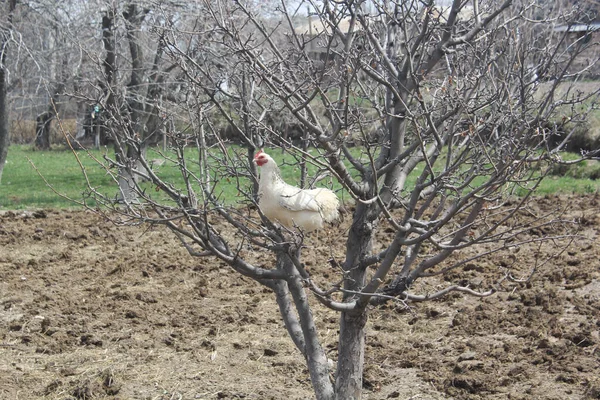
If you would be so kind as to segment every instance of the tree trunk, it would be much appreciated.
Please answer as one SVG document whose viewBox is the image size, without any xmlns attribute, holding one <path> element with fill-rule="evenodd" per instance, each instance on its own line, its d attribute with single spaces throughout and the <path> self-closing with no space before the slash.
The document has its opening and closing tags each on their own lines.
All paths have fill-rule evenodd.
<svg viewBox="0 0 600 400">
<path fill-rule="evenodd" d="M 67 79 L 61 75 L 58 82 L 54 84 L 51 92 L 47 110 L 36 117 L 36 135 L 35 144 L 36 148 L 44 150 L 50 149 L 50 139 L 52 119 L 58 115 L 59 96 L 64 90 L 65 85 L 64 82 Z"/>
<path fill-rule="evenodd" d="M 118 197 L 119 201 L 125 204 L 130 204 L 136 200 L 137 196 L 135 189 L 136 185 L 135 176 L 131 172 L 130 168 L 120 168 L 118 178 L 119 192 Z"/>
<path fill-rule="evenodd" d="M 338 350 L 338 358 L 335 388 L 337 400 L 357 400 L 361 398 L 364 365 L 365 343 L 365 328 L 367 320 L 367 310 L 361 312 L 356 314 L 346 312 L 342 313 L 340 323 L 340 332 Z"/>
<path fill-rule="evenodd" d="M 304 356 L 306 353 L 306 348 L 305 341 L 301 326 L 297 316 L 295 313 L 293 303 L 290 298 L 290 293 L 286 282 L 282 280 L 273 283 L 271 287 L 276 295 L 276 301 L 279 307 L 279 310 L 289 335 L 296 346 Z"/>
<path fill-rule="evenodd" d="M 138 177 L 135 173 L 136 167 L 138 166 L 140 154 L 136 151 L 132 145 L 121 145 L 117 137 L 114 146 L 116 156 L 116 160 L 119 164 L 118 175 L 118 181 L 119 191 L 117 195 L 118 201 L 124 204 L 130 204 L 136 201 L 138 197 L 136 189 L 137 187 Z"/>
<path fill-rule="evenodd" d="M 35 148 L 42 150 L 50 150 L 50 130 L 52 118 L 52 114 L 46 111 L 40 114 L 36 118 L 36 129 Z"/>
<path fill-rule="evenodd" d="M 0 64 L 0 182 L 1 184 L 4 166 L 7 158 L 8 148 L 10 142 L 8 118 L 7 89 L 5 71 Z"/>
<path fill-rule="evenodd" d="M 327 361 L 327 357 L 319 341 L 317 330 L 300 274 L 291 260 L 289 255 L 283 252 L 277 253 L 277 263 L 278 269 L 285 271 L 289 278 L 287 285 L 298 315 L 298 319 L 303 335 L 304 356 L 306 360 L 311 380 L 312 385 L 318 400 L 334 400 L 334 389 L 329 379 L 329 370 Z"/>
<path fill-rule="evenodd" d="M 196 128 L 198 133 L 197 140 L 197 144 L 199 151 L 199 159 L 200 179 L 202 187 L 204 187 L 206 191 L 210 192 L 212 190 L 212 186 L 208 160 L 208 155 L 206 137 L 206 133 L 204 127 L 204 111 L 202 105 L 198 112 L 198 127 Z M 250 162 L 249 166 L 256 168 L 254 164 Z M 166 148 L 166 136 L 165 138 L 165 142 L 163 146 Z"/>
<path fill-rule="evenodd" d="M 6 15 L 6 25 L 8 28 L 0 30 L 0 182 L 1 184 L 3 171 L 7 157 L 8 149 L 10 142 L 10 136 L 8 120 L 8 111 L 7 86 L 5 64 L 10 33 L 9 33 L 12 23 L 12 16 L 16 6 L 16 0 L 9 0 L 8 5 L 8 11 Z"/>
<path fill-rule="evenodd" d="M 127 203 L 134 201 L 138 195 L 134 189 L 139 176 L 134 175 L 133 169 L 144 173 L 143 168 L 140 162 L 140 157 L 145 157 L 148 145 L 146 140 L 147 132 L 147 122 L 148 118 L 144 113 L 143 99 L 147 98 L 147 93 L 143 92 L 142 84 L 144 79 L 143 52 L 140 42 L 139 33 L 143 21 L 148 10 L 139 11 L 135 4 L 130 4 L 123 13 L 126 22 L 127 34 L 132 66 L 130 80 L 127 85 L 129 96 L 127 100 L 130 114 L 130 129 L 127 133 L 129 139 L 138 141 L 140 149 L 136 149 L 124 139 L 120 142 L 125 145 L 126 155 L 121 151 L 121 155 L 126 157 L 121 163 L 128 166 L 120 169 L 119 176 L 120 199 Z"/>
<path fill-rule="evenodd" d="M 408 95 L 405 91 L 401 91 L 403 97 L 398 100 L 391 110 L 392 115 L 388 117 L 388 135 L 390 143 L 387 156 L 387 160 L 395 159 L 404 151 L 406 123 L 407 123 L 406 116 L 407 111 L 405 105 L 407 101 Z M 400 192 L 404 183 L 401 174 L 403 169 L 401 165 L 397 164 L 392 170 L 385 175 L 384 182 L 380 195 L 384 204 L 394 204 L 396 194 Z"/>
<path fill-rule="evenodd" d="M 104 109 L 101 116 L 96 114 L 92 124 L 93 128 L 93 135 L 99 134 L 98 142 L 101 146 L 109 144 L 113 139 L 109 130 L 104 127 L 96 127 L 97 124 L 103 124 L 101 123 L 110 117 L 111 113 L 117 113 L 118 111 L 115 105 L 113 82 L 116 69 L 116 54 L 113 30 L 115 15 L 114 17 L 114 10 L 110 9 L 102 18 L 102 40 L 104 48 L 106 52 L 105 58 L 103 62 L 104 72 L 104 78 L 103 89 L 104 99 L 101 105 Z"/>
<path fill-rule="evenodd" d="M 336 399 L 342 400 L 351 399 L 357 400 L 361 398 L 365 348 L 365 328 L 367 320 L 367 308 L 341 314 L 339 343 L 338 348 L 338 360 L 335 385 Z M 372 250 L 372 233 L 378 213 L 378 207 L 375 203 L 367 205 L 360 202 L 356 209 L 346 245 L 346 259 L 343 266 L 348 278 L 344 281 L 345 294 L 343 299 L 348 302 L 354 295 L 350 292 L 360 292 L 365 285 L 366 269 L 360 265 L 362 259 L 370 255 Z"/>
</svg>

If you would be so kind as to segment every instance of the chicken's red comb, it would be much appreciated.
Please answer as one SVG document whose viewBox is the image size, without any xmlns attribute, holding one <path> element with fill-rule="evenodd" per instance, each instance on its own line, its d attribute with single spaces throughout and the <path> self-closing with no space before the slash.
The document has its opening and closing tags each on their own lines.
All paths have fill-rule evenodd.
<svg viewBox="0 0 600 400">
<path fill-rule="evenodd" d="M 262 154 L 264 152 L 263 149 L 261 149 L 256 153 L 254 158 L 257 159 L 261 153 Z"/>
</svg>

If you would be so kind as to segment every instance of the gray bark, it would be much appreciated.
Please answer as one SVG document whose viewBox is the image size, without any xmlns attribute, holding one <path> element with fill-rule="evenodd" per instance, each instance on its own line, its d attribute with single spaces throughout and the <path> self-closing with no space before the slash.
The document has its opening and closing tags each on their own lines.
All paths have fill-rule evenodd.
<svg viewBox="0 0 600 400">
<path fill-rule="evenodd" d="M 367 311 L 365 307 L 351 312 L 342 312 L 340 319 L 340 337 L 338 347 L 338 360 L 335 386 L 337 399 L 359 399 L 362 391 L 363 371 L 365 348 L 365 327 L 367 320 Z M 352 226 L 350 230 L 346 248 L 346 258 L 343 268 L 348 276 L 344 283 L 344 287 L 347 291 L 344 297 L 344 301 L 351 301 L 354 295 L 349 292 L 360 292 L 364 286 L 366 274 L 366 268 L 361 267 L 361 260 L 371 254 L 374 219 L 377 215 L 376 205 L 366 205 L 361 203 L 357 206 Z"/>
<path fill-rule="evenodd" d="M 7 52 L 9 40 L 9 30 L 12 23 L 12 16 L 16 6 L 16 0 L 9 0 L 8 5 L 7 21 L 8 29 L 0 31 L 0 182 L 1 184 L 3 171 L 6 162 L 10 140 L 10 136 L 8 120 L 7 77 L 5 64 L 7 57 Z"/>
<path fill-rule="evenodd" d="M 53 113 L 46 111 L 37 116 L 36 121 L 36 125 L 35 148 L 42 150 L 46 150 L 50 149 L 50 134 L 51 122 L 53 117 Z"/>
<path fill-rule="evenodd" d="M 361 398 L 363 378 L 364 359 L 365 351 L 365 328 L 367 320 L 367 312 L 366 309 L 357 313 L 343 312 L 340 319 L 340 329 L 335 389 L 337 400 L 357 400 Z"/>
<path fill-rule="evenodd" d="M 281 280 L 282 281 L 276 281 L 272 288 L 276 295 L 276 300 L 286 328 L 292 340 L 301 353 L 305 355 L 306 347 L 304 337 L 301 326 L 295 313 L 293 304 L 290 298 L 288 287 L 286 282 Z"/>
<path fill-rule="evenodd" d="M 101 115 L 96 115 L 94 121 L 97 126 L 94 130 L 93 134 L 99 136 L 97 140 L 99 145 L 105 145 L 109 143 L 110 137 L 108 130 L 101 127 L 102 121 L 106 119 L 112 112 L 117 112 L 115 104 L 113 89 L 116 67 L 116 55 L 113 30 L 114 22 L 114 14 L 112 9 L 110 9 L 102 18 L 101 28 L 102 28 L 103 45 L 106 53 L 103 63 L 104 74 L 103 87 L 104 100 L 103 105 L 104 109 Z"/>
<path fill-rule="evenodd" d="M 304 354 L 308 367 L 312 385 L 318 400 L 332 400 L 335 398 L 334 389 L 329 379 L 329 371 L 327 357 L 319 341 L 317 330 L 300 274 L 294 265 L 289 254 L 280 252 L 277 256 L 278 269 L 283 270 L 288 277 L 287 284 L 297 312 L 300 325 L 302 331 L 305 350 Z"/>
<path fill-rule="evenodd" d="M 145 133 L 144 105 L 142 99 L 146 97 L 141 88 L 144 77 L 143 58 L 143 51 L 139 41 L 138 33 L 142 22 L 146 15 L 147 11 L 140 12 L 135 4 L 130 4 L 123 13 L 126 23 L 128 44 L 131 57 L 131 74 L 128 86 L 129 97 L 127 101 L 129 110 L 129 120 L 127 126 L 126 138 L 120 139 L 121 145 L 116 147 L 117 158 L 121 166 L 119 170 L 119 199 L 128 205 L 138 197 L 135 190 L 139 178 L 134 171 L 146 172 L 139 161 L 141 157 L 145 155 L 147 148 L 147 143 L 144 139 Z M 139 146 L 132 145 L 131 141 L 139 142 Z"/>
<path fill-rule="evenodd" d="M 3 171 L 7 157 L 9 144 L 10 144 L 8 117 L 7 92 L 6 76 L 5 71 L 2 65 L 0 65 L 0 182 L 1 184 Z"/>
</svg>

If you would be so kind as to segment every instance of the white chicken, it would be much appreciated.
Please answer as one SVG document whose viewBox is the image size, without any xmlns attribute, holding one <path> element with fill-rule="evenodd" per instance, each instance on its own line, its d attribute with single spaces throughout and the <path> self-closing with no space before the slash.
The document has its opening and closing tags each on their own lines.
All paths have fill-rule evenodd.
<svg viewBox="0 0 600 400">
<path fill-rule="evenodd" d="M 298 228 L 305 232 L 313 231 L 323 227 L 324 222 L 330 223 L 339 218 L 339 200 L 334 192 L 326 188 L 306 189 L 295 187 L 284 182 L 276 162 L 267 154 L 261 150 L 254 156 L 254 162 L 261 170 L 259 181 L 259 200 L 258 204 L 263 214 L 270 220 L 281 224 L 289 229 Z"/>
</svg>

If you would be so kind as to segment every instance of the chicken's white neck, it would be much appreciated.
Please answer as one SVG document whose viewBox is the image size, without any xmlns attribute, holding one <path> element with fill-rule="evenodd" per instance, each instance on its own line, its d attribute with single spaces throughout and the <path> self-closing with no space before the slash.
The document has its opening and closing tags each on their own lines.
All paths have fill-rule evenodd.
<svg viewBox="0 0 600 400">
<path fill-rule="evenodd" d="M 261 167 L 259 183 L 260 186 L 271 184 L 280 181 L 282 181 L 281 174 L 279 167 L 274 162 L 269 162 Z"/>
</svg>

